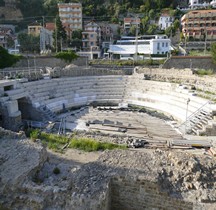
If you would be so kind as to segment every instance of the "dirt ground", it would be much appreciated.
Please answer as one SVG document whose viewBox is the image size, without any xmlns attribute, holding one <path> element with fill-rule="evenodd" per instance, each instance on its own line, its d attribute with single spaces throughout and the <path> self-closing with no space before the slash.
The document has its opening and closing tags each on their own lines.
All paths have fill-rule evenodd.
<svg viewBox="0 0 216 210">
<path fill-rule="evenodd" d="M 51 151 L 53 150 L 48 150 L 48 153 L 49 161 L 55 164 L 58 164 L 62 162 L 62 161 L 66 162 L 68 161 L 73 163 L 73 162 L 77 165 L 82 165 L 87 163 L 96 161 L 98 158 L 102 153 L 103 152 L 85 152 L 80 150 L 74 149 L 67 149 L 63 152 L 65 153 L 58 153 Z"/>
</svg>

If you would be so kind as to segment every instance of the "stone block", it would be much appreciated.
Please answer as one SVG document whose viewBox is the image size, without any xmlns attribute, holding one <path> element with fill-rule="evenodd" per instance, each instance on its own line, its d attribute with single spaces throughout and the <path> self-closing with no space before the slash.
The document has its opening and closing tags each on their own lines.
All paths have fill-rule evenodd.
<svg viewBox="0 0 216 210">
<path fill-rule="evenodd" d="M 14 101 L 9 101 L 5 102 L 5 107 L 6 105 L 9 116 L 12 116 L 13 114 L 18 112 L 19 111 L 18 108 L 18 103 L 15 99 Z"/>
</svg>

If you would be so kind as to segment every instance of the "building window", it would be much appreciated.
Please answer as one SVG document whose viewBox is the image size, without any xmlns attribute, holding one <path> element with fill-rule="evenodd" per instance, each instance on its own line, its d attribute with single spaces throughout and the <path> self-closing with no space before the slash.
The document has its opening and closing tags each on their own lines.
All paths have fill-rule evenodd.
<svg viewBox="0 0 216 210">
<path fill-rule="evenodd" d="M 157 48 L 159 51 L 160 45 L 160 43 L 157 43 Z"/>
<path fill-rule="evenodd" d="M 94 44 L 94 42 L 89 43 L 91 44 L 92 47 Z"/>
<path fill-rule="evenodd" d="M 166 43 L 166 47 L 168 47 L 168 43 Z"/>
<path fill-rule="evenodd" d="M 95 36 L 92 34 L 89 36 L 92 38 Z"/>
<path fill-rule="evenodd" d="M 162 47 L 164 47 L 164 43 L 162 43 Z"/>
</svg>

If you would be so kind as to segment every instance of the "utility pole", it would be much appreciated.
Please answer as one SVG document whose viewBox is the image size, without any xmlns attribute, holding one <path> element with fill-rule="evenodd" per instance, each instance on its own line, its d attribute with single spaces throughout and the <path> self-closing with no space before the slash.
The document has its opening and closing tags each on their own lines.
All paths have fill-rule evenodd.
<svg viewBox="0 0 216 210">
<path fill-rule="evenodd" d="M 62 36 L 60 42 L 61 40 L 61 53 L 62 51 Z"/>
<path fill-rule="evenodd" d="M 206 55 L 206 54 L 207 42 L 206 44 L 207 40 L 207 29 L 205 29 L 205 44 L 204 55 Z"/>
<path fill-rule="evenodd" d="M 46 50 L 45 37 L 45 23 L 44 16 L 42 16 L 43 21 L 42 24 L 43 28 L 42 31 L 43 29 L 42 33 L 42 37 L 43 41 L 42 39 L 43 50 Z"/>
<path fill-rule="evenodd" d="M 57 45 L 57 18 L 55 18 L 55 41 L 56 53 L 58 52 Z"/>
<path fill-rule="evenodd" d="M 187 41 L 187 31 L 185 29 L 185 55 L 186 57 L 186 53 Z"/>
<path fill-rule="evenodd" d="M 136 23 L 136 40 L 135 53 L 135 61 L 137 61 L 138 51 L 138 19 L 136 15 L 136 21 L 135 19 Z"/>
<path fill-rule="evenodd" d="M 188 118 L 188 108 L 190 100 L 190 98 L 188 98 L 187 103 L 186 109 L 186 113 L 185 126 L 185 135 L 187 132 Z"/>
</svg>

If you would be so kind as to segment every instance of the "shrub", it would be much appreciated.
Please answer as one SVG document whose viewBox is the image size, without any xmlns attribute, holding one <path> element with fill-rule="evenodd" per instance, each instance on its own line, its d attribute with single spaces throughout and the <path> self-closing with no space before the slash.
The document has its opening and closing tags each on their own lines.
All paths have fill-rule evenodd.
<svg viewBox="0 0 216 210">
<path fill-rule="evenodd" d="M 195 74 L 202 76 L 207 75 L 212 75 L 213 74 L 213 70 L 210 70 L 200 69 L 196 71 L 195 70 Z"/>
<path fill-rule="evenodd" d="M 12 55 L 7 52 L 7 50 L 0 46 L 0 69 L 3 68 L 10 67 L 12 66 L 22 58 L 22 56 L 18 55 Z"/>
<path fill-rule="evenodd" d="M 55 55 L 56 58 L 59 58 L 65 61 L 66 62 L 70 62 L 74 60 L 75 59 L 77 59 L 78 55 L 76 54 L 72 51 L 67 51 L 69 52 L 60 52 Z"/>
<path fill-rule="evenodd" d="M 37 140 L 35 139 L 39 138 L 40 134 L 40 131 L 37 129 L 33 130 L 31 130 L 29 135 L 32 140 Z"/>
<path fill-rule="evenodd" d="M 53 170 L 53 173 L 57 175 L 58 174 L 60 174 L 60 169 L 57 167 L 56 166 Z"/>
</svg>

